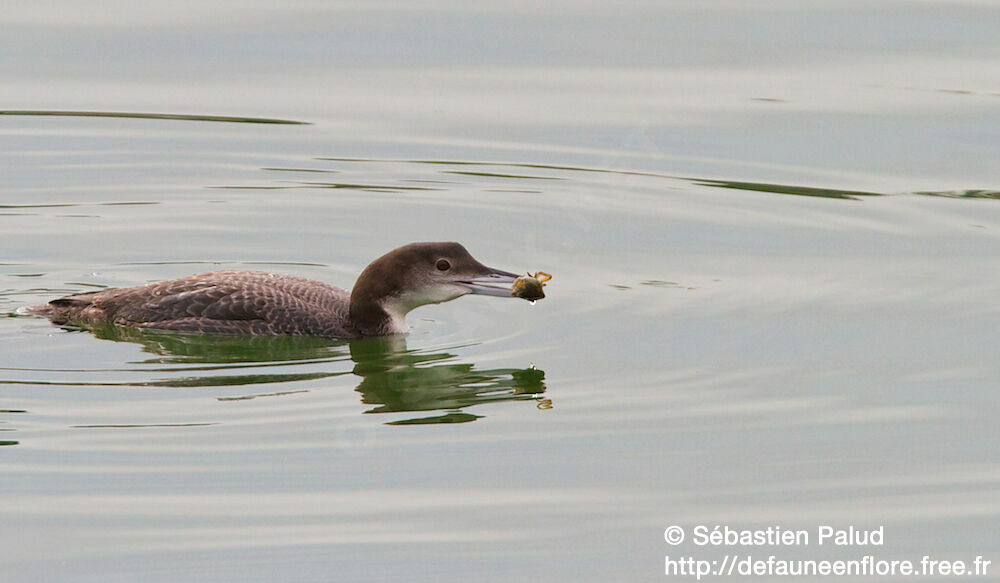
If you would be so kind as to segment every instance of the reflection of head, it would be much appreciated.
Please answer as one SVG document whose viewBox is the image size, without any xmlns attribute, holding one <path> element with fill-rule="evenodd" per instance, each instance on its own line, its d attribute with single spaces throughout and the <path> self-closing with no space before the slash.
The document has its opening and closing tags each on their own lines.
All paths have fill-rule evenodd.
<svg viewBox="0 0 1000 583">
<path fill-rule="evenodd" d="M 444 415 L 390 422 L 394 424 L 410 424 L 472 421 L 480 416 L 466 414 L 459 414 L 453 410 L 491 402 L 517 400 L 537 400 L 545 391 L 543 371 L 535 369 L 498 369 L 477 371 L 474 364 L 458 363 L 445 363 L 458 357 L 449 353 L 431 353 L 405 350 L 405 344 L 394 344 L 389 337 L 351 342 L 351 353 L 355 363 L 354 373 L 363 378 L 356 390 L 362 394 L 362 401 L 375 406 L 367 413 L 380 413 L 412 411 L 452 410 Z"/>
</svg>

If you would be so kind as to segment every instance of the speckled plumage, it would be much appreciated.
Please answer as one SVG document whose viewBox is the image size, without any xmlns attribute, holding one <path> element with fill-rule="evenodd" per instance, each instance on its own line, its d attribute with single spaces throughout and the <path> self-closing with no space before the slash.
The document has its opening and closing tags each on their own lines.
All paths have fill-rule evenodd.
<svg viewBox="0 0 1000 583">
<path fill-rule="evenodd" d="M 43 313 L 58 323 L 77 323 L 85 325 L 111 324 L 183 332 L 259 335 L 306 335 L 330 337 L 351 337 L 361 335 L 347 322 L 350 295 L 346 290 L 318 281 L 298 277 L 253 271 L 219 271 L 193 275 L 183 278 L 134 288 L 119 288 L 73 295 L 54 300 L 38 313 Z"/>
</svg>

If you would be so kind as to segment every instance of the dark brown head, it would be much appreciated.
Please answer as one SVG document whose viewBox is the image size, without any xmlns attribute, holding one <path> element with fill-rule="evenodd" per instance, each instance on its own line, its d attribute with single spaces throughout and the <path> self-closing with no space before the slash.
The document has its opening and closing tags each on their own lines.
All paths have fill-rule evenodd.
<svg viewBox="0 0 1000 583">
<path fill-rule="evenodd" d="M 423 242 L 409 244 L 394 250 L 372 262 L 360 275 L 351 293 L 351 321 L 365 336 L 404 332 L 408 329 L 405 323 L 405 314 L 418 306 L 448 301 L 467 294 L 481 294 L 512 298 L 510 284 L 517 278 L 516 274 L 487 267 L 478 261 L 458 242 Z"/>
</svg>

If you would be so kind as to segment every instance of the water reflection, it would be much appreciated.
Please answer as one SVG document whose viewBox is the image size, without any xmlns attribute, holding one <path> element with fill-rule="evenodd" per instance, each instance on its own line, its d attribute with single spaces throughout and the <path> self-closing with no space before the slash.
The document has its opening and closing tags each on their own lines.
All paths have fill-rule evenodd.
<svg viewBox="0 0 1000 583">
<path fill-rule="evenodd" d="M 882 193 L 863 191 L 832 189 L 793 185 L 764 183 L 724 180 L 718 180 L 698 178 L 686 178 L 693 183 L 697 185 L 738 190 L 814 197 L 857 200 L 866 196 L 882 196 Z"/>
<path fill-rule="evenodd" d="M 444 412 L 437 414 L 391 421 L 389 425 L 464 423 L 483 417 L 462 411 L 473 406 L 496 402 L 523 400 L 535 401 L 539 408 L 551 408 L 551 401 L 542 397 L 545 391 L 544 372 L 534 367 L 478 370 L 475 364 L 456 361 L 459 356 L 445 349 L 425 350 L 408 350 L 405 337 L 397 336 L 346 341 L 307 337 L 247 337 L 180 334 L 104 325 L 89 331 L 101 339 L 138 344 L 153 357 L 133 364 L 137 367 L 114 370 L 32 370 L 37 373 L 157 373 L 168 377 L 118 382 L 88 382 L 80 380 L 61 382 L 42 380 L 0 382 L 22 384 L 101 386 L 215 387 L 284 383 L 353 375 L 361 379 L 356 388 L 363 403 L 371 406 L 365 413 Z M 218 401 L 240 401 L 265 396 L 284 396 L 308 391 L 291 389 L 218 397 Z M 348 362 L 354 363 L 350 369 L 342 365 Z"/>
<path fill-rule="evenodd" d="M 515 185 L 518 181 L 529 180 L 557 181 L 573 179 L 575 174 L 590 173 L 686 182 L 696 186 L 719 188 L 741 191 L 848 200 L 859 200 L 863 198 L 907 194 L 936 197 L 961 198 L 1000 199 L 1000 191 L 993 189 L 961 189 L 937 191 L 901 191 L 894 193 L 816 187 L 793 184 L 756 182 L 607 168 L 531 163 L 449 160 L 390 159 L 331 157 L 316 157 L 316 161 L 350 164 L 373 163 L 438 167 L 477 167 L 489 170 L 436 170 L 433 175 L 465 176 L 498 180 L 502 184 Z M 291 182 L 283 186 L 266 185 L 250 186 L 224 186 L 220 188 L 263 189 L 286 188 L 345 188 L 389 192 L 416 188 L 390 185 L 309 182 L 304 180 Z M 319 173 L 325 172 L 342 173 L 347 169 L 302 169 L 269 167 L 262 169 L 269 171 Z M 515 170 L 549 170 L 558 175 L 520 174 Z M 485 189 L 489 191 L 500 191 L 542 193 L 540 191 L 527 191 L 515 189 Z M 512 173 L 502 169 L 515 169 Z"/>
<path fill-rule="evenodd" d="M 0 409 L 0 425 L 5 425 L 9 422 L 5 420 L 7 414 L 23 414 L 27 412 L 26 410 L 18 409 Z M 0 439 L 0 446 L 7 446 L 18 445 L 20 441 L 8 439 Z M 9 427 L 2 426 L 4 427 L 0 427 L 0 432 L 12 432 L 16 429 Z"/>
<path fill-rule="evenodd" d="M 187 114 L 146 113 L 136 112 L 92 111 L 44 110 L 0 110 L 0 116 L 37 116 L 80 117 L 123 118 L 216 122 L 297 125 L 311 125 L 310 122 L 282 119 L 253 117 Z"/>
<path fill-rule="evenodd" d="M 142 345 L 143 351 L 156 356 L 152 359 L 146 359 L 144 363 L 189 363 L 212 364 L 264 363 L 281 363 L 286 364 L 304 361 L 330 361 L 347 359 L 348 353 L 344 348 L 344 341 L 302 336 L 254 337 L 184 334 L 109 325 L 87 329 L 98 338 L 115 341 L 136 343 Z M 211 370 L 218 367 L 201 367 L 197 369 L 186 368 L 185 370 Z M 66 325 L 67 330 L 80 330 L 76 327 Z"/>
<path fill-rule="evenodd" d="M 391 424 L 450 423 L 470 422 L 481 417 L 455 411 L 469 406 L 499 401 L 518 400 L 535 400 L 542 404 L 541 396 L 545 391 L 544 372 L 533 367 L 525 369 L 494 369 L 477 371 L 474 364 L 462 363 L 444 364 L 440 362 L 454 359 L 455 355 L 443 352 L 433 353 L 406 350 L 404 337 L 388 337 L 353 341 L 350 345 L 352 359 L 355 363 L 354 374 L 363 379 L 357 388 L 364 403 L 375 405 L 365 413 L 379 413 L 412 411 L 451 410 L 443 416 L 430 416 L 392 422 Z"/>
</svg>

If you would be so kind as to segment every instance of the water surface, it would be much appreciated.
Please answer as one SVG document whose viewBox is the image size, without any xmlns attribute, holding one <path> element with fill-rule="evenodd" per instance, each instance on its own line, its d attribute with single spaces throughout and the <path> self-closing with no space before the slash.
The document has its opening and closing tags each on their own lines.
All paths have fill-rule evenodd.
<svg viewBox="0 0 1000 583">
<path fill-rule="evenodd" d="M 665 544 L 666 525 L 806 528 L 826 524 L 886 527 L 879 558 L 1000 559 L 997 358 L 1000 235 L 997 14 L 988 3 L 931 1 L 882 3 L 698 2 L 484 6 L 294 3 L 277 10 L 258 3 L 85 10 L 65 2 L 50 11 L 16 3 L 0 20 L 4 83 L 0 90 L 0 313 L 0 406 L 4 580 L 63 581 L 356 580 L 660 580 L 667 553 L 718 560 L 727 549 Z M 398 245 L 418 240 L 458 240 L 488 266 L 555 275 L 537 304 L 472 297 L 412 312 L 410 336 L 385 340 L 219 339 L 113 329 L 93 334 L 11 314 L 19 307 L 65 294 L 230 268 L 278 271 L 349 287 L 366 262 Z M 787 558 L 855 558 L 871 549 L 757 548 Z"/>
</svg>

